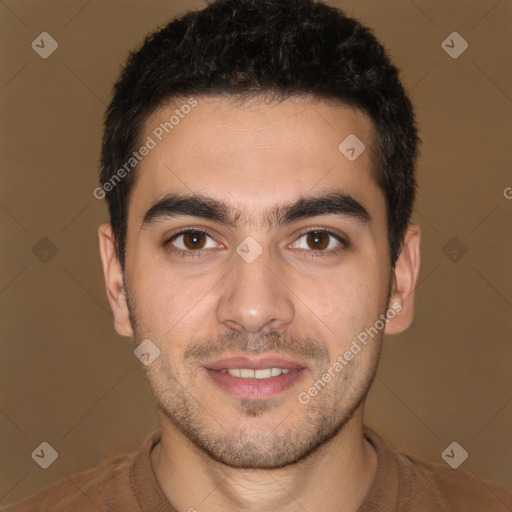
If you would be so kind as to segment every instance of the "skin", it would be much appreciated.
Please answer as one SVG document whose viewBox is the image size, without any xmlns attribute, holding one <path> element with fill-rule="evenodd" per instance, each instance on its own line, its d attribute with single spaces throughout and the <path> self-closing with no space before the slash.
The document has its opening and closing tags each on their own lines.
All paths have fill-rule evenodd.
<svg viewBox="0 0 512 512">
<path fill-rule="evenodd" d="M 409 223 L 402 251 L 394 269 L 389 266 L 385 197 L 373 179 L 370 149 L 374 125 L 360 110 L 296 97 L 277 104 L 258 101 L 238 105 L 226 98 L 197 98 L 199 104 L 138 164 L 136 183 L 130 198 L 126 252 L 125 287 L 110 224 L 99 227 L 99 242 L 107 290 L 118 334 L 133 336 L 137 344 L 148 337 L 160 349 L 160 356 L 143 370 L 158 403 L 162 440 L 150 453 L 154 472 L 165 495 L 177 510 L 224 511 L 357 511 L 373 483 L 377 466 L 376 452 L 363 436 L 364 401 L 376 372 L 384 334 L 402 333 L 413 320 L 414 290 L 420 267 L 420 229 Z M 219 388 L 204 370 L 204 361 L 242 353 L 278 355 L 303 362 L 307 370 L 291 387 L 268 399 L 240 399 Z M 371 215 L 368 224 L 347 215 L 314 215 L 283 225 L 267 225 L 266 212 L 280 205 L 329 191 L 341 191 L 354 197 Z M 188 215 L 142 222 L 147 211 L 166 193 L 202 194 L 226 203 L 240 213 L 236 226 L 225 225 L 210 219 Z M 403 309 L 307 404 L 300 403 L 297 394 L 311 387 L 364 329 L 370 327 L 395 302 Z M 340 153 L 337 146 L 351 132 L 366 144 L 366 150 L 352 163 Z M 164 245 L 175 233 L 187 227 L 209 231 L 198 251 L 184 235 Z M 264 251 L 249 264 L 235 250 L 250 235 Z M 143 141 L 179 104 L 160 108 L 147 120 Z M 307 234 L 309 230 L 330 230 L 349 242 L 345 248 L 333 237 L 321 234 L 321 250 Z M 187 250 L 203 253 L 197 258 L 177 256 Z"/>
</svg>

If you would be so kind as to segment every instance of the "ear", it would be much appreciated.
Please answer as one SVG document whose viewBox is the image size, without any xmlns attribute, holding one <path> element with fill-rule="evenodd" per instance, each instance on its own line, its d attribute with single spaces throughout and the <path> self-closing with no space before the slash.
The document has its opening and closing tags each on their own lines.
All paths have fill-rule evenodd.
<svg viewBox="0 0 512 512">
<path fill-rule="evenodd" d="M 394 316 L 388 315 L 389 322 L 385 325 L 385 334 L 397 334 L 403 332 L 411 325 L 414 315 L 414 293 L 420 269 L 420 241 L 421 235 L 419 226 L 410 222 L 404 238 L 404 243 L 400 255 L 397 260 L 392 276 L 392 288 L 388 308 L 396 313 Z"/>
<path fill-rule="evenodd" d="M 98 228 L 99 246 L 102 263 L 107 295 L 113 314 L 115 330 L 120 335 L 133 337 L 133 331 L 131 326 L 127 304 L 126 295 L 123 283 L 123 272 L 115 250 L 115 241 L 111 226 L 110 224 L 103 224 Z"/>
</svg>

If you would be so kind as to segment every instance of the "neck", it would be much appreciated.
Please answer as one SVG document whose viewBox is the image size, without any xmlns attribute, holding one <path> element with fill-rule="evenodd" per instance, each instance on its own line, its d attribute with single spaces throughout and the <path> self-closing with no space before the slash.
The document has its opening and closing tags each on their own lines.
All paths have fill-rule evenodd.
<svg viewBox="0 0 512 512">
<path fill-rule="evenodd" d="M 377 456 L 372 446 L 363 436 L 363 403 L 336 436 L 300 462 L 280 469 L 264 470 L 252 470 L 231 468 L 213 460 L 194 445 L 165 417 L 160 415 L 162 439 L 151 452 L 151 463 L 158 482 L 168 500 L 178 510 L 199 510 L 203 512 L 212 512 L 220 510 L 227 512 L 266 512 L 278 509 L 284 512 L 297 512 L 321 510 L 341 510 L 345 512 L 357 512 L 371 488 L 377 468 Z"/>
</svg>

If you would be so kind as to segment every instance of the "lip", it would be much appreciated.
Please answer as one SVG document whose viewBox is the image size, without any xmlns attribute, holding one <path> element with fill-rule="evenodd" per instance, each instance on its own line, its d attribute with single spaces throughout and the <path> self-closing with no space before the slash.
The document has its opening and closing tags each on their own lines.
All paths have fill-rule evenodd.
<svg viewBox="0 0 512 512">
<path fill-rule="evenodd" d="M 307 367 L 299 362 L 274 356 L 267 355 L 262 357 L 256 357 L 238 356 L 225 358 L 203 364 L 204 369 L 215 385 L 225 392 L 237 398 L 256 400 L 261 400 L 271 398 L 283 392 L 293 386 L 304 377 Z M 222 369 L 242 368 L 255 370 L 269 368 L 289 369 L 289 373 L 264 379 L 258 379 L 244 378 L 233 376 L 226 372 L 221 372 Z"/>
</svg>

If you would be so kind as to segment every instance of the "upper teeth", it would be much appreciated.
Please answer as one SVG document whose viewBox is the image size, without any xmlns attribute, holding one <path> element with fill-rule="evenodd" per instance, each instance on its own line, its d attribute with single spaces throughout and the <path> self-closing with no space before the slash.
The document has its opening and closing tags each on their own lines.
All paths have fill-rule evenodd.
<svg viewBox="0 0 512 512">
<path fill-rule="evenodd" d="M 226 374 L 226 372 L 235 377 L 248 378 L 264 379 L 288 373 L 290 370 L 288 369 L 274 368 L 269 368 L 265 369 L 260 369 L 256 370 L 250 369 L 224 369 L 220 371 Z"/>
</svg>

